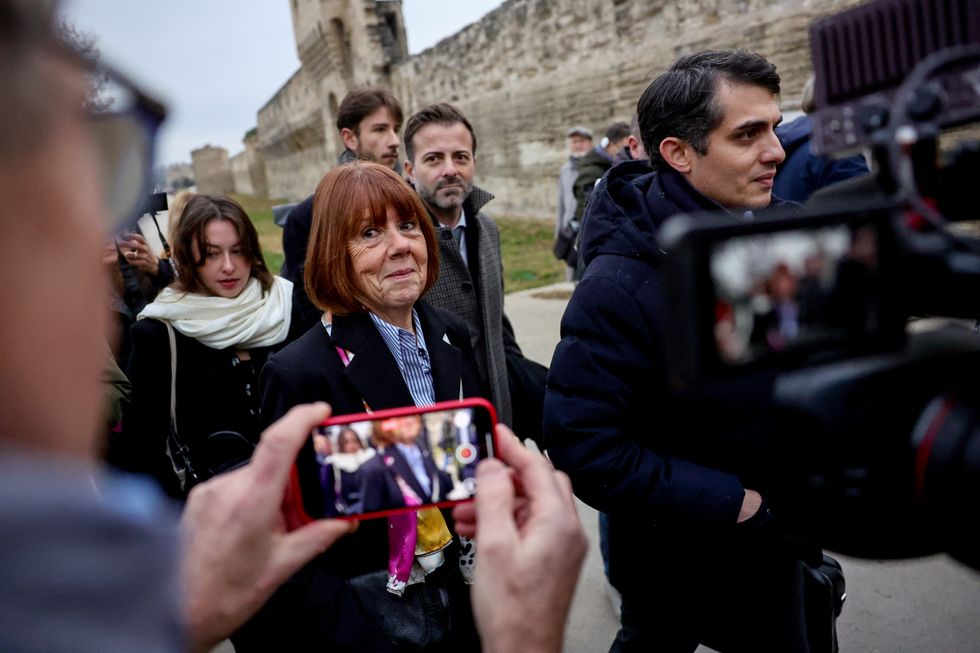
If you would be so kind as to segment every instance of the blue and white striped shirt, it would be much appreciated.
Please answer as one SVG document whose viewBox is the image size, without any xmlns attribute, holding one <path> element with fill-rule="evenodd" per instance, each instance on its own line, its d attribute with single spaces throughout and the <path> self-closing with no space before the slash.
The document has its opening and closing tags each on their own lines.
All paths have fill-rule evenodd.
<svg viewBox="0 0 980 653">
<path fill-rule="evenodd" d="M 370 317 L 394 357 L 405 382 L 417 407 L 435 404 L 434 388 L 430 361 L 417 312 L 413 307 L 412 314 L 414 333 L 387 323 L 373 313 L 369 312 Z"/>
</svg>

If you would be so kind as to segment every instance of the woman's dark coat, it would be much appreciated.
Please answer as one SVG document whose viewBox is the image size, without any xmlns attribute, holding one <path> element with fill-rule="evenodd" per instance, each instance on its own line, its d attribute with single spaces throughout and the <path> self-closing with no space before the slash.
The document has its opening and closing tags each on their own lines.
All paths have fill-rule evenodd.
<svg viewBox="0 0 980 653">
<path fill-rule="evenodd" d="M 256 617 L 233 638 L 237 652 L 278 650 L 301 651 L 397 651 L 376 623 L 369 623 L 347 582 L 352 577 L 387 569 L 388 555 L 387 523 L 385 519 L 363 520 L 356 532 L 341 539 L 287 582 Z M 364 412 L 366 403 L 372 411 L 415 405 L 393 356 L 367 313 L 334 317 L 331 335 L 319 323 L 292 344 L 269 358 L 261 376 L 262 422 L 270 424 L 296 405 L 318 401 L 329 402 L 335 416 Z M 466 397 L 481 395 L 481 387 L 466 325 L 451 314 L 418 301 L 416 305 L 432 367 L 436 402 L 460 399 L 460 391 Z M 449 547 L 441 573 L 452 571 L 458 566 L 455 547 Z M 452 610 L 460 610 L 459 619 L 470 619 L 468 600 L 457 601 Z M 351 353 L 350 366 L 345 366 L 337 350 L 338 346 Z M 310 440 L 300 460 L 315 461 Z"/>
<path fill-rule="evenodd" d="M 250 349 L 250 361 L 239 361 L 235 348 L 213 349 L 177 331 L 175 335 L 177 354 L 176 405 L 177 431 L 194 456 L 207 436 L 218 431 L 235 431 L 253 443 L 257 442 L 260 432 L 258 389 L 259 374 L 270 352 L 283 345 Z M 108 456 L 110 462 L 128 471 L 151 474 L 171 496 L 181 496 L 178 480 L 166 455 L 166 441 L 170 431 L 171 372 L 171 350 L 165 323 L 155 319 L 141 319 L 131 327 L 133 347 L 126 374 L 132 383 L 132 400 L 124 411 L 122 435 L 111 441 Z"/>
</svg>

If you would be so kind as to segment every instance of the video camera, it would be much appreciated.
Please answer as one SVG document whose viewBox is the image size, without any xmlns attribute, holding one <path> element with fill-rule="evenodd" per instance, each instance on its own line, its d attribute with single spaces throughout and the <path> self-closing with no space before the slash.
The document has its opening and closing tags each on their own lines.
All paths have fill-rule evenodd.
<svg viewBox="0 0 980 653">
<path fill-rule="evenodd" d="M 698 447 L 704 452 L 739 452 L 764 459 L 783 517 L 781 528 L 792 537 L 846 554 L 874 558 L 903 558 L 944 551 L 980 570 L 980 541 L 971 524 L 980 496 L 980 336 L 971 322 L 980 317 L 980 241 L 962 222 L 980 219 L 972 188 L 980 176 L 980 143 L 969 139 L 949 149 L 940 143 L 946 129 L 980 122 L 980 4 L 963 0 L 879 0 L 815 22 L 809 29 L 815 77 L 814 152 L 832 155 L 869 148 L 877 170 L 866 178 L 834 187 L 812 199 L 805 209 L 759 214 L 749 221 L 713 214 L 675 216 L 660 229 L 667 292 L 666 355 L 673 386 L 684 396 L 713 408 L 733 425 Z M 937 317 L 948 319 L 935 329 Z"/>
</svg>

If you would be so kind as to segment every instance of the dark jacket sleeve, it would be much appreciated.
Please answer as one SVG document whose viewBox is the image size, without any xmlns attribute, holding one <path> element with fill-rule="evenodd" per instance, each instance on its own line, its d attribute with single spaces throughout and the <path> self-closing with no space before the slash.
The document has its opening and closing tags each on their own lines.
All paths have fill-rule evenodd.
<svg viewBox="0 0 980 653">
<path fill-rule="evenodd" d="M 125 471 L 152 475 L 170 495 L 180 496 L 179 485 L 166 451 L 166 441 L 170 432 L 171 363 L 170 346 L 165 326 L 157 320 L 145 319 L 137 322 L 131 327 L 132 350 L 127 369 L 127 375 L 132 385 L 131 403 L 124 408 L 122 433 L 110 454 L 110 462 Z"/>
<path fill-rule="evenodd" d="M 282 238 L 284 257 L 285 257 L 281 276 L 293 282 L 292 305 L 292 319 L 299 333 L 312 327 L 322 314 L 311 302 L 306 293 L 303 277 L 303 271 L 312 223 L 312 195 L 295 206 L 290 212 L 283 230 Z"/>
<path fill-rule="evenodd" d="M 587 205 L 595 186 L 596 181 L 601 178 L 610 166 L 607 162 L 604 166 L 597 159 L 598 155 L 591 153 L 584 157 L 579 169 L 579 173 L 573 185 L 573 194 L 576 200 L 576 208 L 573 219 L 581 223 L 584 217 Z"/>
<path fill-rule="evenodd" d="M 324 400 L 323 397 L 314 397 L 314 393 L 308 384 L 299 383 L 290 372 L 290 365 L 285 363 L 281 354 L 273 354 L 267 361 L 262 370 L 260 377 L 260 407 L 261 423 L 263 430 L 284 415 L 294 406 L 319 400 Z"/>
<path fill-rule="evenodd" d="M 404 498 L 391 472 L 387 470 L 382 459 L 383 454 L 379 454 L 361 466 L 361 491 L 362 511 L 366 513 L 405 507 Z"/>
<path fill-rule="evenodd" d="M 663 367 L 660 316 L 661 293 L 656 271 L 629 259 L 609 256 L 597 258 L 577 287 L 562 320 L 561 339 L 553 357 L 545 399 L 544 442 L 552 462 L 571 477 L 577 495 L 592 506 L 606 512 L 631 511 L 640 519 L 647 518 L 721 524 L 735 524 L 745 490 L 736 476 L 658 452 L 664 439 L 662 416 L 670 404 Z"/>
<path fill-rule="evenodd" d="M 856 155 L 837 159 L 811 156 L 807 163 L 811 177 L 812 191 L 831 185 L 835 183 L 863 175 L 869 172 L 867 164 L 863 156 Z"/>
</svg>

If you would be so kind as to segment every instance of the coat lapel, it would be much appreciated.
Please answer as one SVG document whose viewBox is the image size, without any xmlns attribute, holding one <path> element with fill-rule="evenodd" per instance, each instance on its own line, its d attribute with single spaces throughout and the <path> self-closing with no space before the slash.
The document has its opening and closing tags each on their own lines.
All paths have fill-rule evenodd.
<svg viewBox="0 0 980 653">
<path fill-rule="evenodd" d="M 415 405 L 410 392 L 389 349 L 366 313 L 359 313 L 345 316 L 334 316 L 331 341 L 334 346 L 339 346 L 354 355 L 343 373 L 371 410 Z"/>
<path fill-rule="evenodd" d="M 350 364 L 344 371 L 345 376 L 355 388 L 371 410 L 408 406 L 415 404 L 394 358 L 367 314 L 352 314 L 345 316 L 334 316 L 331 345 L 339 346 L 353 354 Z M 434 395 L 437 402 L 459 399 L 463 358 L 460 349 L 446 341 L 447 327 L 436 311 L 420 300 L 416 304 L 432 368 Z"/>
</svg>

